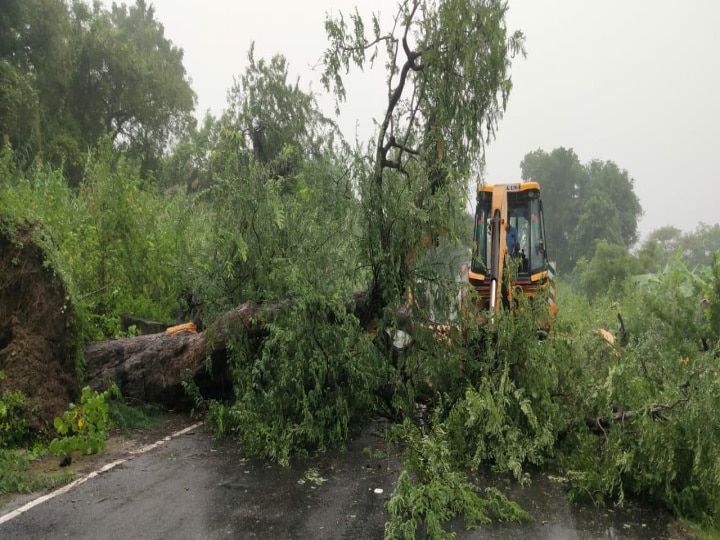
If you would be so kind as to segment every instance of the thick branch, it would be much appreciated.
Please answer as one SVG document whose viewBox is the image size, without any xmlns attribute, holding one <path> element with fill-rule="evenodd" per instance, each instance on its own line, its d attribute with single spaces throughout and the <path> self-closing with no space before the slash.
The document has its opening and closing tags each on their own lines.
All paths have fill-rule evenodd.
<svg viewBox="0 0 720 540">
<path fill-rule="evenodd" d="M 664 422 L 670 419 L 662 413 L 673 410 L 677 406 L 688 402 L 690 398 L 681 398 L 671 405 L 661 404 L 656 404 L 650 407 L 646 407 L 633 411 L 634 410 L 614 411 L 611 415 L 604 417 L 590 417 L 586 419 L 586 423 L 593 432 L 605 434 L 611 424 L 624 421 L 633 417 L 642 416 L 649 414 L 653 420 L 660 422 Z"/>
<path fill-rule="evenodd" d="M 382 168 L 387 167 L 394 168 L 402 171 L 402 165 L 401 158 L 395 161 L 387 159 L 387 155 L 390 148 L 395 146 L 394 143 L 390 145 L 387 144 L 383 145 L 392 117 L 393 112 L 401 98 L 407 81 L 408 74 L 411 70 L 418 71 L 423 68 L 416 64 L 416 60 L 421 57 L 421 53 L 411 50 L 409 46 L 407 37 L 411 24 L 407 24 L 402 40 L 402 46 L 407 58 L 400 71 L 398 84 L 391 94 L 385 116 L 383 120 L 378 138 L 378 152 L 380 159 L 380 169 L 377 180 L 379 184 L 382 180 Z M 416 1 L 409 17 L 410 21 L 415 13 L 419 5 Z M 391 134 L 390 140 L 394 142 L 394 138 Z"/>
</svg>

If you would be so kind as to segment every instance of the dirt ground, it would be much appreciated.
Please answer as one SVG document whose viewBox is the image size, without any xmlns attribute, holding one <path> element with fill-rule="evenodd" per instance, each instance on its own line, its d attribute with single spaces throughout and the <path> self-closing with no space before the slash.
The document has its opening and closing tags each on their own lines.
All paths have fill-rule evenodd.
<svg viewBox="0 0 720 540">
<path fill-rule="evenodd" d="M 4 380 L 0 381 L 0 395 L 6 391 L 20 391 L 29 397 L 30 420 L 34 429 L 43 429 L 52 425 L 53 419 L 61 414 L 79 395 L 75 368 L 76 346 L 72 312 L 65 286 L 46 261 L 46 256 L 33 237 L 33 229 L 28 226 L 12 228 L 0 220 L 0 371 L 4 372 Z"/>
</svg>

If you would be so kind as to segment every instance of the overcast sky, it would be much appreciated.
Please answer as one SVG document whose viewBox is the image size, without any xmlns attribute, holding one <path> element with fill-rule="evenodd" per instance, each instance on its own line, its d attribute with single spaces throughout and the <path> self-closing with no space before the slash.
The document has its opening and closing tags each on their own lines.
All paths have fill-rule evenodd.
<svg viewBox="0 0 720 540">
<path fill-rule="evenodd" d="M 690 232 L 699 222 L 720 223 L 720 147 L 720 3 L 716 0 L 604 0 L 509 0 L 508 28 L 525 32 L 528 57 L 516 59 L 512 67 L 513 89 L 504 119 L 500 122 L 496 140 L 487 148 L 487 183 L 520 181 L 520 163 L 525 154 L 538 148 L 549 152 L 558 146 L 574 149 L 583 164 L 593 159 L 611 160 L 631 175 L 644 212 L 639 228 L 642 236 L 663 225 L 673 225 Z M 395 12 L 395 0 L 147 0 L 155 6 L 156 18 L 164 25 L 166 37 L 184 50 L 184 63 L 198 98 L 198 117 L 208 110 L 216 116 L 226 107 L 226 96 L 234 77 L 244 73 L 250 42 L 256 41 L 256 58 L 268 58 L 279 52 L 287 58 L 293 79 L 299 75 L 301 89 L 322 93 L 317 66 L 326 42 L 323 23 L 327 12 L 349 12 L 358 3 L 362 15 L 377 10 L 388 16 Z M 347 138 L 353 139 L 355 127 L 363 140 L 372 132 L 372 118 L 380 115 L 385 107 L 382 73 L 353 74 L 340 122 Z M 332 115 L 332 100 L 320 99 L 327 115 Z"/>
</svg>

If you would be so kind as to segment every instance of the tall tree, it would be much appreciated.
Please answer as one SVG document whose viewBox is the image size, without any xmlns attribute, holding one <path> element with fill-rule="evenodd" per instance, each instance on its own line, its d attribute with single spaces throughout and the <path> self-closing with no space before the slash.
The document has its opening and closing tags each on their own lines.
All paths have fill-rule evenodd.
<svg viewBox="0 0 720 540">
<path fill-rule="evenodd" d="M 614 162 L 594 160 L 584 166 L 573 150 L 560 147 L 549 153 L 539 149 L 526 155 L 521 162 L 522 179 L 540 182 L 545 208 L 547 241 L 550 254 L 557 261 L 561 272 L 571 272 L 580 258 L 593 259 L 597 242 L 601 240 L 629 249 L 637 240 L 637 225 L 642 209 L 634 190 L 633 181 L 628 172 L 619 168 Z"/>
<path fill-rule="evenodd" d="M 561 272 L 570 272 L 579 258 L 572 250 L 571 239 L 580 219 L 586 188 L 589 181 L 588 173 L 573 150 L 560 147 L 548 153 L 540 149 L 527 154 L 521 162 L 522 178 L 527 181 L 536 181 L 540 183 L 544 205 L 548 248 L 551 258 L 556 260 Z M 598 205 L 608 202 L 597 199 L 593 204 Z"/>
<path fill-rule="evenodd" d="M 185 184 L 186 190 L 190 192 L 209 187 L 212 181 L 215 167 L 215 162 L 222 137 L 222 123 L 211 114 L 207 112 L 200 126 L 190 125 L 186 131 L 182 133 L 170 152 L 164 157 L 161 166 L 154 172 L 159 185 L 164 188 L 181 184 Z"/>
<path fill-rule="evenodd" d="M 720 252 L 720 224 L 716 223 L 712 225 L 702 222 L 700 222 L 694 231 L 686 234 L 683 239 L 683 258 L 688 261 L 689 266 L 692 267 L 703 265 L 709 267 Z"/>
<path fill-rule="evenodd" d="M 73 56 L 69 12 L 64 0 L 5 0 L 0 11 L 0 60 L 3 64 L 0 82 L 0 93 L 3 97 L 3 108 L 8 107 L 8 112 L 0 112 L 0 128 L 5 139 L 29 158 L 44 148 L 52 147 L 54 137 L 50 128 L 57 130 L 62 123 L 61 112 L 72 74 Z"/>
<path fill-rule="evenodd" d="M 336 144 L 337 130 L 336 125 L 322 114 L 313 95 L 300 87 L 300 82 L 288 83 L 288 65 L 283 55 L 275 55 L 271 60 L 255 59 L 253 46 L 248 53 L 249 65 L 228 93 L 228 108 L 217 122 L 207 121 L 201 133 L 189 132 L 175 152 L 178 158 L 197 166 L 199 175 L 205 175 L 206 197 L 212 201 L 215 227 L 213 233 L 215 283 L 219 284 L 212 293 L 219 311 L 249 299 L 260 302 L 290 295 L 297 297 L 309 281 L 322 280 L 311 287 L 313 291 L 328 290 L 339 280 L 346 280 L 351 273 L 345 268 L 339 278 L 336 271 L 344 257 L 339 253 L 355 250 L 353 242 L 348 241 L 357 205 L 343 147 Z"/>
<path fill-rule="evenodd" d="M 595 243 L 593 251 L 588 259 L 582 258 L 577 266 L 576 272 L 579 282 L 587 296 L 591 299 L 600 294 L 610 291 L 617 296 L 622 289 L 622 283 L 628 278 L 642 271 L 639 260 L 629 253 L 625 246 L 610 243 L 603 238 Z"/>
<path fill-rule="evenodd" d="M 110 136 L 117 146 L 126 148 L 148 166 L 160 155 L 172 137 L 177 136 L 190 123 L 195 100 L 182 64 L 182 51 L 165 38 L 163 26 L 154 18 L 154 10 L 141 0 L 131 7 L 114 4 L 111 11 L 104 10 L 98 1 L 91 7 L 81 0 L 74 1 L 69 8 L 67 0 L 4 0 L 0 14 L 0 94 L 3 98 L 0 114 L 1 141 L 6 140 L 17 149 L 22 149 L 29 163 L 37 155 L 56 164 L 64 163 L 73 173 L 83 162 L 83 154 L 103 136 Z"/>
<path fill-rule="evenodd" d="M 127 148 L 149 166 L 161 154 L 171 137 L 179 135 L 189 124 L 196 97 L 189 84 L 182 61 L 183 52 L 164 36 L 164 27 L 154 18 L 154 9 L 143 0 L 137 0 L 135 6 L 113 4 L 110 12 L 101 10 L 97 3 L 91 16 L 82 4 L 74 4 L 75 23 L 80 29 L 79 58 L 71 94 L 68 98 L 71 114 L 79 123 L 84 143 L 88 146 L 107 134 L 117 145 Z"/>
<path fill-rule="evenodd" d="M 37 143 L 37 136 L 33 136 L 39 120 L 38 100 L 34 89 L 24 75 L 15 67 L 0 58 L 0 150 L 10 143 L 15 149 L 32 143 L 34 138 Z"/>
<path fill-rule="evenodd" d="M 720 224 L 711 225 L 700 222 L 694 231 L 684 232 L 678 228 L 670 225 L 653 230 L 647 237 L 638 251 L 638 256 L 642 261 L 647 272 L 656 272 L 663 269 L 674 257 L 679 256 L 691 268 L 698 266 L 710 266 L 716 256 L 720 251 Z"/>
<path fill-rule="evenodd" d="M 522 33 L 508 33 L 505 23 L 506 2 L 494 0 L 406 0 L 399 3 L 394 26 L 383 30 L 377 16 L 372 17 L 370 34 L 366 36 L 366 23 L 356 10 L 347 21 L 342 15 L 325 20 L 330 43 L 324 55 L 323 82 L 326 88 L 334 90 L 340 102 L 346 97 L 342 76 L 353 65 L 362 69 L 374 62 L 378 55 L 385 54 L 387 74 L 387 102 L 379 117 L 377 134 L 369 167 L 359 185 L 364 214 L 362 249 L 371 273 L 368 317 L 373 318 L 398 301 L 412 279 L 412 266 L 423 237 L 433 238 L 446 233 L 454 218 L 463 211 L 467 177 L 482 157 L 485 141 L 492 136 L 505 107 L 511 88 L 509 69 L 513 55 L 524 54 Z"/>
<path fill-rule="evenodd" d="M 230 127 L 242 136 L 241 141 L 244 147 L 248 148 L 257 163 L 267 165 L 279 156 L 285 147 L 289 145 L 302 150 L 305 154 L 317 155 L 329 129 L 333 127 L 331 122 L 321 114 L 313 95 L 300 89 L 299 80 L 292 84 L 288 82 L 288 66 L 285 57 L 279 54 L 274 56 L 268 61 L 264 59 L 255 60 L 253 43 L 248 53 L 248 68 L 234 83 L 228 93 L 229 107 L 228 111 Z"/>
<path fill-rule="evenodd" d="M 623 246 L 628 250 L 637 240 L 637 225 L 642 209 L 638 198 L 634 192 L 632 179 L 626 171 L 619 168 L 614 162 L 594 160 L 586 166 L 588 181 L 585 194 L 582 198 L 578 222 L 571 234 L 571 247 L 575 258 L 584 257 L 590 260 L 595 252 L 595 245 L 600 240 L 605 240 L 609 243 Z"/>
</svg>

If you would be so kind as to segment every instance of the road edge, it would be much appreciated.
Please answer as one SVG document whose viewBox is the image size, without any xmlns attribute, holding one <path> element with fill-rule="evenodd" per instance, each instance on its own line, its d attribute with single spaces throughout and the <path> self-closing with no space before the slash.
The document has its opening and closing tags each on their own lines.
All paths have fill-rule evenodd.
<svg viewBox="0 0 720 540">
<path fill-rule="evenodd" d="M 131 460 L 136 456 L 141 455 L 153 449 L 158 447 L 175 438 L 190 432 L 203 425 L 203 422 L 198 422 L 169 435 L 155 442 L 142 447 L 138 449 L 129 451 L 127 456 L 107 464 L 102 467 L 83 476 L 66 485 L 59 488 L 49 493 L 40 496 L 28 502 L 22 506 L 3 515 L 0 515 L 0 524 L 7 522 L 19 516 L 37 506 L 60 495 L 68 492 L 91 479 L 120 465 Z"/>
</svg>

